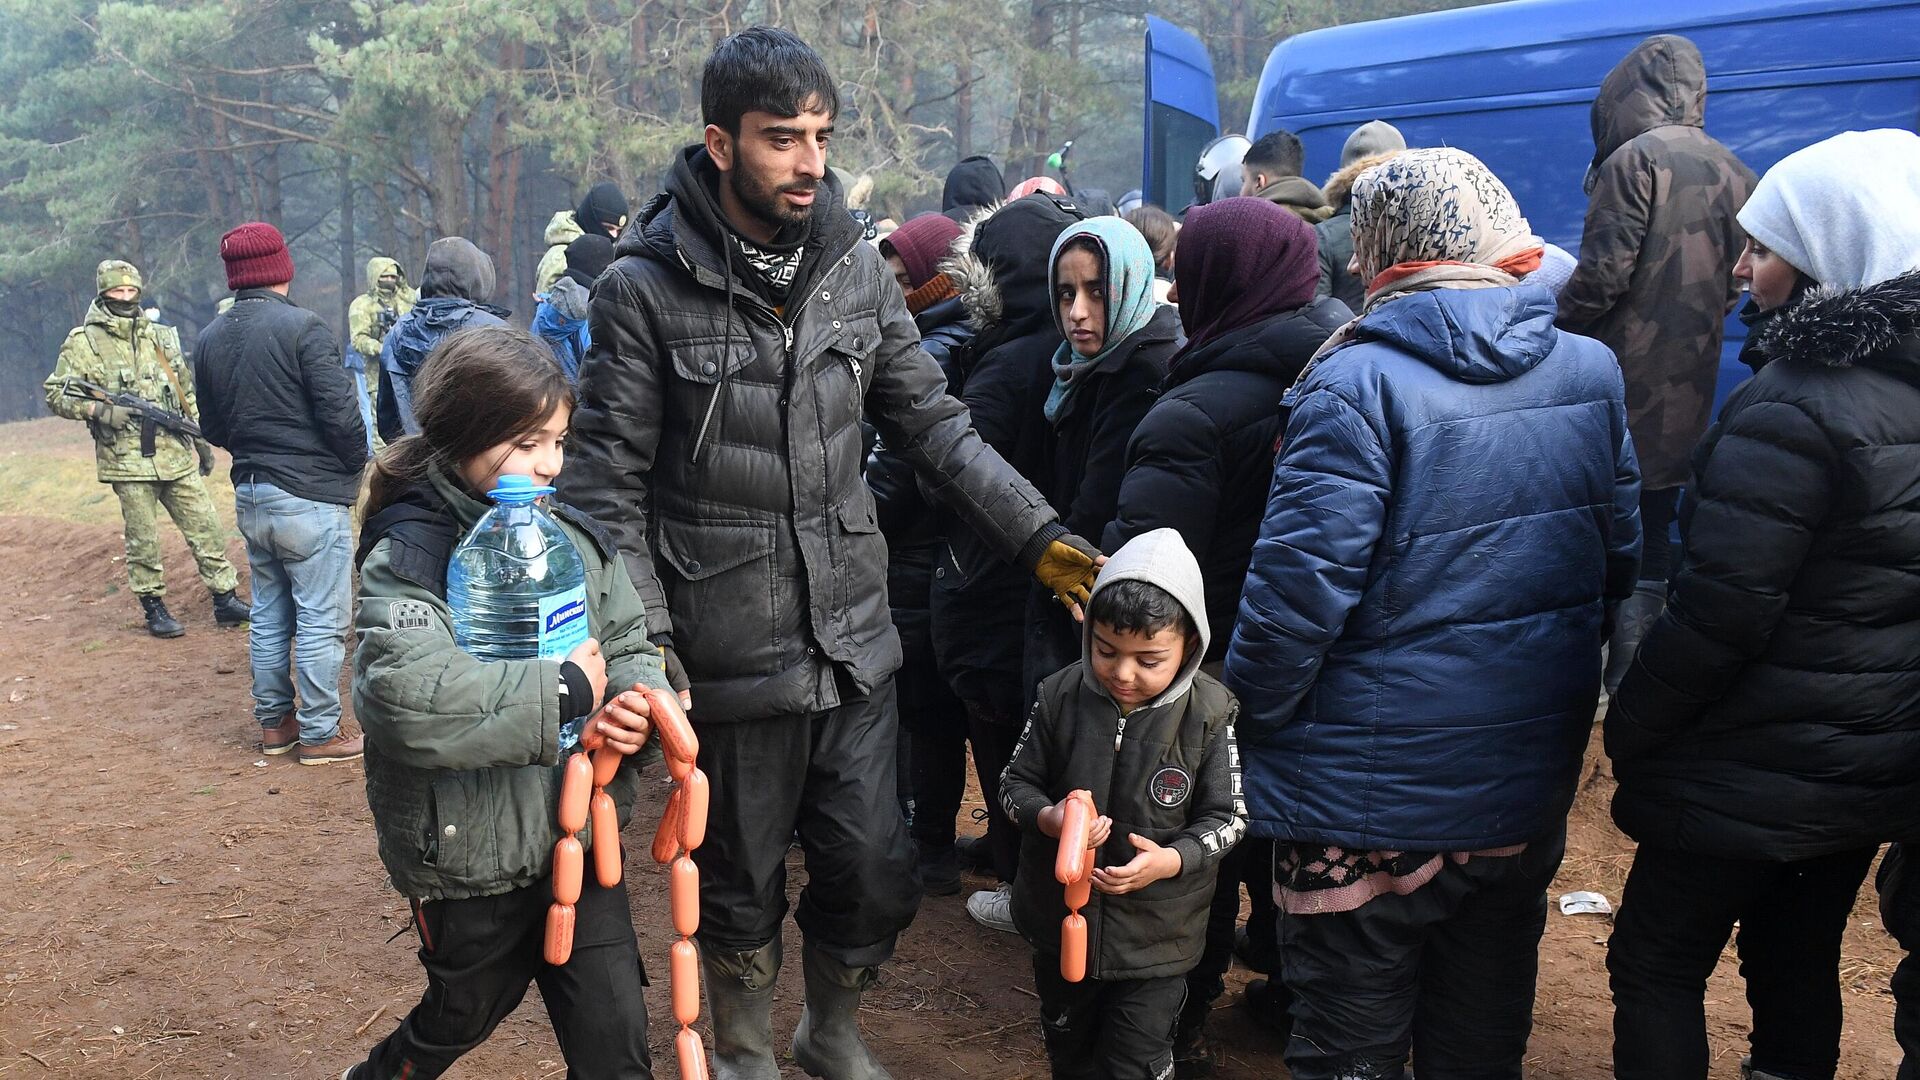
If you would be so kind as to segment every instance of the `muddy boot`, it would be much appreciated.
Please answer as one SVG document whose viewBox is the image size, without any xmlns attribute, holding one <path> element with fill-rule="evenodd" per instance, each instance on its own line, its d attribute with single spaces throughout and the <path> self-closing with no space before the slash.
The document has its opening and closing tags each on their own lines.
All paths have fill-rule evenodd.
<svg viewBox="0 0 1920 1080">
<path fill-rule="evenodd" d="M 1740 1069 L 1741 1080 L 1789 1080 L 1785 1077 L 1753 1068 L 1750 1055 L 1742 1058 Z"/>
<path fill-rule="evenodd" d="M 1605 689 L 1609 696 L 1616 693 L 1629 668 L 1640 643 L 1665 607 L 1667 596 L 1666 582 L 1644 581 L 1638 584 L 1634 593 L 1621 604 L 1616 614 L 1615 629 L 1609 642 L 1603 680 Z"/>
<path fill-rule="evenodd" d="M 791 1047 L 795 1063 L 809 1075 L 824 1080 L 892 1080 L 890 1075 L 872 1056 L 860 1036 L 856 1014 L 863 990 L 875 980 L 877 968 L 851 968 L 808 942 L 803 945 L 805 1004 Z"/>
<path fill-rule="evenodd" d="M 781 962 L 781 943 L 777 938 L 753 952 L 729 953 L 702 948 L 700 952 L 713 1029 L 712 1059 L 714 1080 L 778 1080 L 780 1073 L 773 1055 L 770 1016 L 774 984 Z"/>
<path fill-rule="evenodd" d="M 213 593 L 210 589 L 213 603 L 213 610 L 218 626 L 224 628 L 234 628 L 248 625 L 250 618 L 250 608 L 247 602 L 238 598 L 234 590 Z"/>
<path fill-rule="evenodd" d="M 181 636 L 185 633 L 184 627 L 170 614 L 161 596 L 142 596 L 138 598 L 144 611 L 146 629 L 153 636 L 161 638 L 173 638 Z"/>
</svg>

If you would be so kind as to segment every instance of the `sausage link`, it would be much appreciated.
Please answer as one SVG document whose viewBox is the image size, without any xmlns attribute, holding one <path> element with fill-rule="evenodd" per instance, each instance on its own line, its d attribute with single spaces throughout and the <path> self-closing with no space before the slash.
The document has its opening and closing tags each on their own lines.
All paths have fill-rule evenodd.
<svg viewBox="0 0 1920 1080">
<path fill-rule="evenodd" d="M 707 1064 L 701 1039 L 697 1031 L 690 1027 L 683 1027 L 676 1037 L 676 1051 L 681 1077 L 685 1080 L 708 1080 Z"/>
<path fill-rule="evenodd" d="M 672 861 L 677 852 L 681 828 L 680 821 L 684 811 L 684 789 L 676 787 L 669 795 L 665 809 L 651 846 L 651 854 L 656 863 L 665 865 Z"/>
<path fill-rule="evenodd" d="M 1060 969 L 1062 978 L 1069 982 L 1078 983 L 1085 978 L 1086 973 L 1088 938 L 1088 928 L 1084 917 L 1077 913 L 1072 913 L 1063 919 L 1061 932 Z"/>
<path fill-rule="evenodd" d="M 710 785 L 704 772 L 695 767 L 681 784 L 679 790 L 684 792 L 683 811 L 679 829 L 680 844 L 687 851 L 695 850 L 704 842 L 710 801 Z"/>
<path fill-rule="evenodd" d="M 1092 817 L 1090 800 L 1083 799 L 1080 791 L 1069 794 L 1064 809 L 1055 869 L 1056 880 L 1063 884 L 1070 884 L 1087 875 L 1087 849 Z"/>
<path fill-rule="evenodd" d="M 546 921 L 544 947 L 544 959 L 550 965 L 557 967 L 565 965 L 570 958 L 573 945 L 576 913 L 573 905 L 557 903 L 550 905 Z"/>
<path fill-rule="evenodd" d="M 611 797 L 603 790 L 596 790 L 591 801 L 590 814 L 593 827 L 593 841 L 592 850 L 596 879 L 601 886 L 609 888 L 619 885 L 622 875 L 620 829 L 617 809 Z"/>
<path fill-rule="evenodd" d="M 642 691 L 649 704 L 649 717 L 653 730 L 660 740 L 663 753 L 670 762 L 677 760 L 691 764 L 697 760 L 698 741 L 674 691 L 655 688 L 646 688 Z"/>
<path fill-rule="evenodd" d="M 585 828 L 593 782 L 593 768 L 589 755 L 582 753 L 573 753 L 565 764 L 558 806 L 558 821 L 561 831 L 568 834 L 576 833 Z"/>
<path fill-rule="evenodd" d="M 700 994 L 698 953 L 692 942 L 683 938 L 675 941 L 671 947 L 671 994 L 675 1020 L 684 1027 L 698 1021 L 700 1012 Z"/>
<path fill-rule="evenodd" d="M 699 921 L 699 873 L 697 865 L 684 853 L 673 861 L 670 871 L 670 904 L 674 931 L 683 936 L 690 936 L 697 932 Z"/>
<path fill-rule="evenodd" d="M 593 773 L 593 782 L 596 787 L 603 787 L 612 782 L 624 755 L 611 746 L 602 746 L 592 753 Z"/>
<path fill-rule="evenodd" d="M 582 890 L 584 854 L 580 841 L 574 836 L 568 835 L 557 841 L 553 851 L 551 873 L 553 900 L 562 905 L 572 905 L 578 902 Z"/>
</svg>

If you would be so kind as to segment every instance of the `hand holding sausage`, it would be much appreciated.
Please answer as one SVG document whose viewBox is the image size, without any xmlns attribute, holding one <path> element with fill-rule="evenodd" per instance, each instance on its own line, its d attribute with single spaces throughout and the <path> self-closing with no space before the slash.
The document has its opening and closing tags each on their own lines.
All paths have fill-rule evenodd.
<svg viewBox="0 0 1920 1080">
<path fill-rule="evenodd" d="M 624 756 L 639 752 L 652 733 L 651 708 L 646 695 L 637 687 L 617 695 L 603 707 L 589 723 L 604 736 L 605 744 Z"/>
</svg>

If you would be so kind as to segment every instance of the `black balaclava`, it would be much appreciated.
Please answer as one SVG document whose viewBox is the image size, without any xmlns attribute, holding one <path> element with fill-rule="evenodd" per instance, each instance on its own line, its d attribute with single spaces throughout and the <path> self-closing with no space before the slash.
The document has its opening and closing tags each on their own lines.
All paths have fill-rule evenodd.
<svg viewBox="0 0 1920 1080">
<path fill-rule="evenodd" d="M 609 181 L 593 185 L 575 212 L 575 219 L 585 233 L 609 236 L 609 227 L 616 231 L 624 227 L 629 213 L 629 205 L 627 199 L 617 186 Z"/>
</svg>

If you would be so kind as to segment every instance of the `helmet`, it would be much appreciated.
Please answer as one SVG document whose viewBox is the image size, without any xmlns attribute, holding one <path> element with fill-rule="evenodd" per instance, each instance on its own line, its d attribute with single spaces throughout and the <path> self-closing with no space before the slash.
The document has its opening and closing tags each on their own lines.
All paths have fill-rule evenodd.
<svg viewBox="0 0 1920 1080">
<path fill-rule="evenodd" d="M 1241 135 L 1225 135 L 1214 140 L 1201 152 L 1194 174 L 1194 205 L 1202 205 L 1239 194 L 1242 181 L 1241 163 L 1251 146 L 1250 140 Z"/>
<path fill-rule="evenodd" d="M 1142 190 L 1133 188 L 1121 196 L 1116 205 L 1117 212 L 1123 215 L 1139 208 L 1144 202 Z"/>
<path fill-rule="evenodd" d="M 123 286 L 130 286 L 138 290 L 144 288 L 140 271 L 130 263 L 122 260 L 111 259 L 100 262 L 96 269 L 96 294 L 104 294 L 110 289 Z"/>
</svg>

